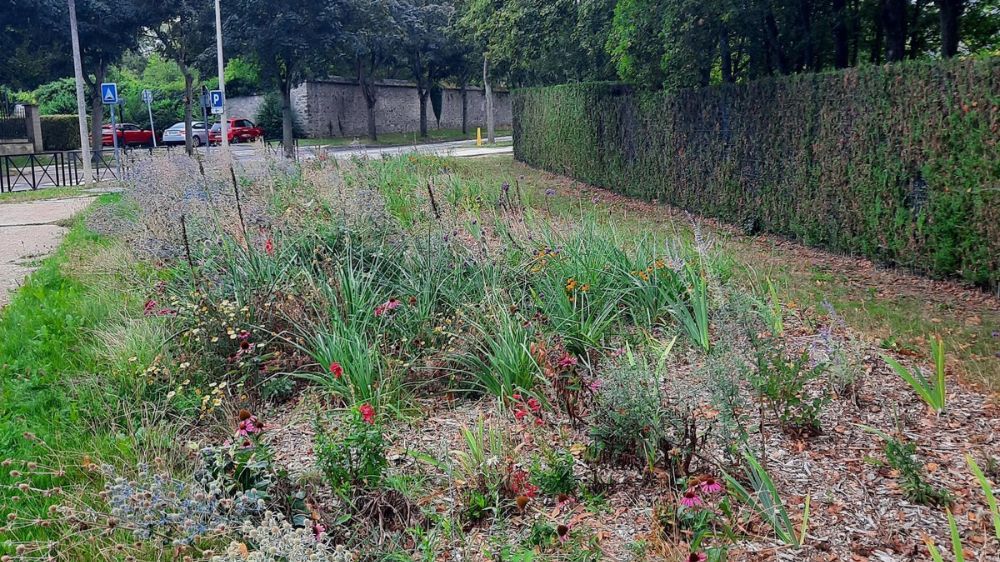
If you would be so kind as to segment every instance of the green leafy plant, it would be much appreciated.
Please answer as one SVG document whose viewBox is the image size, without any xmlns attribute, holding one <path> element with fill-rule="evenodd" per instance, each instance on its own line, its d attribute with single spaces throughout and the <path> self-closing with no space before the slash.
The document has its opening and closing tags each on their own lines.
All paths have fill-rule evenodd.
<svg viewBox="0 0 1000 562">
<path fill-rule="evenodd" d="M 805 387 L 811 381 L 821 376 L 826 371 L 826 365 L 822 363 L 809 367 L 810 357 L 808 351 L 804 351 L 799 355 L 789 359 L 783 345 L 772 343 L 769 339 L 757 342 L 757 370 L 752 376 L 752 382 L 759 395 L 767 401 L 786 432 L 797 434 L 815 435 L 822 432 L 820 416 L 823 408 L 829 401 L 829 397 L 823 391 L 819 396 L 810 397 Z"/>
<path fill-rule="evenodd" d="M 904 379 L 925 402 L 938 414 L 942 413 L 945 409 L 946 403 L 946 391 L 944 345 L 940 337 L 935 335 L 931 342 L 931 350 L 935 365 L 935 377 L 931 379 L 926 378 L 919 370 L 911 371 L 900 364 L 894 359 L 886 355 L 882 355 L 884 360 L 900 377 Z"/>
<path fill-rule="evenodd" d="M 955 562 L 965 562 L 964 553 L 962 545 L 962 539 L 955 519 L 949 508 L 946 512 L 949 528 L 949 532 L 952 544 L 952 547 L 955 558 Z M 934 562 L 944 562 L 944 558 L 931 537 L 925 537 L 924 541 Z"/>
<path fill-rule="evenodd" d="M 951 501 L 951 496 L 946 490 L 935 487 L 926 481 L 923 467 L 916 457 L 917 449 L 915 443 L 901 441 L 882 434 L 887 438 L 885 444 L 885 452 L 888 465 L 899 472 L 900 486 L 906 498 L 918 504 L 936 506 L 948 505 Z"/>
<path fill-rule="evenodd" d="M 470 320 L 472 340 L 467 350 L 457 355 L 454 359 L 461 369 L 472 376 L 471 390 L 491 394 L 506 402 L 517 392 L 531 392 L 542 380 L 537 363 L 530 351 L 529 345 L 532 340 L 532 330 L 520 315 L 498 302 L 486 304 L 487 313 L 478 318 Z"/>
<path fill-rule="evenodd" d="M 990 510 L 996 538 L 1000 542 L 1000 507 L 998 507 L 998 501 L 990 482 L 978 464 L 971 455 L 966 455 L 966 462 L 978 481 L 982 490 Z"/>
<path fill-rule="evenodd" d="M 451 452 L 455 462 L 454 476 L 462 487 L 462 495 L 464 506 L 464 517 L 470 521 L 478 521 L 484 518 L 498 514 L 503 506 L 503 490 L 507 477 L 508 457 L 513 447 L 508 436 L 492 425 L 487 425 L 483 418 L 479 418 L 473 427 L 462 427 L 461 434 L 465 445 L 464 449 Z"/>
<path fill-rule="evenodd" d="M 359 491 L 376 489 L 382 484 L 388 464 L 385 453 L 385 444 L 382 430 L 377 421 L 377 416 L 372 406 L 366 403 L 351 409 L 333 420 L 333 424 L 328 426 L 317 422 L 316 452 L 317 464 L 324 474 L 332 489 L 344 499 L 352 498 Z"/>
<path fill-rule="evenodd" d="M 574 474 L 574 457 L 567 451 L 561 451 L 547 450 L 542 458 L 535 458 L 531 467 L 531 481 L 538 486 L 542 493 L 552 496 L 562 495 L 571 495 L 575 493 L 579 484 Z"/>
<path fill-rule="evenodd" d="M 745 477 L 750 486 L 745 486 L 736 478 L 728 474 L 724 475 L 730 489 L 734 491 L 739 499 L 749 505 L 773 530 L 777 538 L 788 545 L 803 546 L 808 531 L 810 496 L 806 496 L 800 528 L 796 529 L 782 501 L 771 476 L 750 451 L 743 451 L 742 455 L 745 463 Z"/>
<path fill-rule="evenodd" d="M 697 265 L 685 264 L 679 273 L 686 286 L 685 296 L 675 298 L 670 307 L 670 312 L 678 322 L 684 333 L 699 347 L 705 351 L 709 351 L 711 345 L 709 331 L 709 293 L 707 275 L 704 264 Z"/>
</svg>

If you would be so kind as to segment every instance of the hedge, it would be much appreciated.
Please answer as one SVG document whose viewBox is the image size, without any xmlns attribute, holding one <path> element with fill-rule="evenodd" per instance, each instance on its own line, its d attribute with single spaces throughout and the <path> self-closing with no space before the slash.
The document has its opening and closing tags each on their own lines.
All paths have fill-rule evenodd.
<svg viewBox="0 0 1000 562">
<path fill-rule="evenodd" d="M 919 270 L 937 276 L 959 276 L 979 285 L 997 287 L 1000 277 L 1000 58 L 982 60 L 916 62 L 769 79 L 745 84 L 656 93 L 639 92 L 623 84 L 593 83 L 517 90 L 513 95 L 514 155 L 522 162 L 633 196 L 657 200 L 758 230 L 787 235 L 807 243 Z"/>
<path fill-rule="evenodd" d="M 44 115 L 40 117 L 44 150 L 49 151 L 76 150 L 80 149 L 80 141 L 78 115 Z"/>
</svg>

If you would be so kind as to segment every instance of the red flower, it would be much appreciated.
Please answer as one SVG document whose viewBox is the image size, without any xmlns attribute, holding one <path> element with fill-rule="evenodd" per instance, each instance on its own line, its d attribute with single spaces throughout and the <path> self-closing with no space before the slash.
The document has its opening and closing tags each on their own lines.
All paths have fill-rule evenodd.
<svg viewBox="0 0 1000 562">
<path fill-rule="evenodd" d="M 274 246 L 273 242 L 271 238 L 267 238 L 267 239 L 264 246 L 264 250 L 267 255 L 273 255 L 274 253 Z"/>
<path fill-rule="evenodd" d="M 360 406 L 359 411 L 361 413 L 363 422 L 373 425 L 375 420 L 375 410 L 370 404 L 366 403 Z"/>
<path fill-rule="evenodd" d="M 329 369 L 330 373 L 338 380 L 342 377 L 344 372 L 343 368 L 339 362 L 334 361 L 330 364 Z"/>
<path fill-rule="evenodd" d="M 521 421 L 527 414 L 527 412 L 522 408 L 517 408 L 514 413 L 515 417 L 518 421 Z"/>
<path fill-rule="evenodd" d="M 528 407 L 535 413 L 539 412 L 541 408 L 540 402 L 535 398 L 530 398 L 527 402 Z"/>
</svg>

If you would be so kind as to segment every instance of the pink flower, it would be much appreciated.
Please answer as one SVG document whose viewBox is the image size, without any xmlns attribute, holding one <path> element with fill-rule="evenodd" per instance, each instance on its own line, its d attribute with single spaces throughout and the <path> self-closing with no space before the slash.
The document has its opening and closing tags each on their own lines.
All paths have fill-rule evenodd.
<svg viewBox="0 0 1000 562">
<path fill-rule="evenodd" d="M 370 404 L 366 403 L 360 406 L 359 411 L 361 413 L 363 422 L 369 424 L 373 425 L 375 420 L 375 410 Z"/>
<path fill-rule="evenodd" d="M 401 304 L 400 300 L 392 298 L 385 302 L 381 304 L 376 307 L 374 313 L 376 317 L 380 317 L 384 315 L 388 312 L 391 312 L 398 308 Z"/>
<path fill-rule="evenodd" d="M 577 359 L 568 353 L 566 353 L 558 362 L 558 367 L 563 368 L 574 367 L 577 363 Z"/>
<path fill-rule="evenodd" d="M 527 402 L 528 407 L 535 413 L 539 412 L 541 408 L 540 402 L 535 398 L 530 398 Z"/>
<path fill-rule="evenodd" d="M 687 559 L 688 562 L 705 562 L 707 558 L 705 554 L 700 552 L 692 552 Z"/>
<path fill-rule="evenodd" d="M 521 400 L 522 398 L 521 394 L 517 393 L 516 393 L 512 395 L 512 399 L 516 400 L 517 401 Z"/>
<path fill-rule="evenodd" d="M 527 414 L 526 410 L 522 408 L 517 408 L 514 413 L 516 420 L 521 421 Z"/>
<path fill-rule="evenodd" d="M 321 541 L 326 531 L 326 527 L 323 524 L 316 522 L 313 527 L 313 532 L 314 536 L 317 541 Z"/>
<path fill-rule="evenodd" d="M 334 378 L 339 380 L 343 376 L 344 370 L 339 362 L 334 361 L 330 364 L 329 369 L 330 373 L 334 376 Z"/>
<path fill-rule="evenodd" d="M 700 490 L 706 493 L 713 494 L 720 493 L 723 489 L 722 484 L 713 478 L 708 478 L 699 485 Z"/>
<path fill-rule="evenodd" d="M 536 418 L 535 419 L 535 424 L 536 426 L 540 426 L 543 425 L 544 422 L 542 418 L 538 417 Z"/>
<path fill-rule="evenodd" d="M 266 254 L 270 256 L 274 254 L 274 246 L 273 242 L 271 238 L 267 238 L 264 246 L 264 250 Z"/>
<path fill-rule="evenodd" d="M 593 379 L 588 385 L 589 390 L 592 392 L 597 392 L 603 385 L 603 381 L 600 379 Z"/>
<path fill-rule="evenodd" d="M 247 410 L 240 410 L 238 420 L 237 435 L 243 437 L 260 433 L 263 428 L 263 424 L 260 424 L 257 417 L 253 415 Z"/>
<path fill-rule="evenodd" d="M 689 508 L 693 508 L 701 505 L 703 502 L 694 489 L 686 491 L 680 501 L 681 505 Z"/>
</svg>

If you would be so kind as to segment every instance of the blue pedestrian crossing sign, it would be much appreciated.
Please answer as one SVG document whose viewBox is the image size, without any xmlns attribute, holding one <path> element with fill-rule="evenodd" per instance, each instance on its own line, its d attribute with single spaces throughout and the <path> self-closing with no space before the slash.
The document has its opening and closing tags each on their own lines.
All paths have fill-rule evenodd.
<svg viewBox="0 0 1000 562">
<path fill-rule="evenodd" d="M 119 103 L 118 91 L 116 83 L 101 83 L 101 93 L 102 103 L 108 105 L 114 105 Z"/>
<path fill-rule="evenodd" d="M 221 90 L 211 90 L 209 96 L 210 100 L 211 114 L 219 114 L 223 113 L 224 103 L 224 99 L 223 94 Z"/>
</svg>

